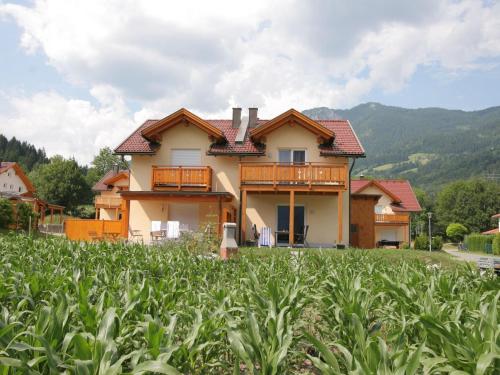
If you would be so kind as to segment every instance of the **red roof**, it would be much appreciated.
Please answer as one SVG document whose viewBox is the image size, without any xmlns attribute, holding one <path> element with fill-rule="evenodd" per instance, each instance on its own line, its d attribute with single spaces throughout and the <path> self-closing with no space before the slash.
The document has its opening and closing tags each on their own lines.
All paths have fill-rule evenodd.
<svg viewBox="0 0 500 375">
<path fill-rule="evenodd" d="M 35 191 L 35 189 L 31 181 L 20 166 L 20 165 L 15 162 L 0 162 L 0 173 L 3 173 L 12 168 L 15 172 L 17 176 L 21 179 L 25 186 L 27 190 L 23 195 L 32 195 Z"/>
<path fill-rule="evenodd" d="M 422 210 L 420 205 L 410 185 L 409 181 L 405 180 L 372 180 L 368 179 L 358 180 L 351 180 L 351 194 L 355 194 L 360 193 L 374 181 L 375 181 L 393 195 L 399 198 L 400 203 L 392 203 L 391 208 L 396 212 L 418 212 Z"/>
<path fill-rule="evenodd" d="M 349 122 L 346 120 L 317 120 L 316 122 L 324 126 L 335 133 L 335 139 L 332 145 L 321 148 L 321 154 L 325 156 L 347 156 L 360 157 L 364 156 L 364 150 Z M 223 144 L 212 144 L 208 153 L 216 155 L 223 154 L 229 155 L 236 154 L 264 155 L 265 151 L 265 147 L 259 146 L 253 143 L 248 136 L 248 130 L 243 142 L 239 144 L 234 143 L 238 129 L 232 128 L 232 120 L 204 120 L 223 132 L 227 142 Z M 141 132 L 147 128 L 160 120 L 148 120 L 138 128 L 115 149 L 115 153 L 124 154 L 144 153 L 149 154 L 155 153 L 159 145 L 149 141 L 142 136 Z M 258 119 L 258 126 L 264 125 L 268 120 L 262 120 Z"/>
<path fill-rule="evenodd" d="M 500 213 L 493 215 L 492 218 L 500 218 Z"/>
<path fill-rule="evenodd" d="M 499 229 L 497 228 L 493 229 L 486 231 L 480 233 L 486 235 L 491 235 L 499 233 Z"/>
<path fill-rule="evenodd" d="M 109 190 L 109 189 L 108 185 L 104 183 L 104 182 L 113 177 L 119 175 L 117 174 L 123 173 L 127 175 L 128 177 L 129 171 L 127 170 L 119 170 L 121 171 L 110 170 L 97 182 L 95 184 L 92 188 L 93 191 L 104 191 Z"/>
</svg>

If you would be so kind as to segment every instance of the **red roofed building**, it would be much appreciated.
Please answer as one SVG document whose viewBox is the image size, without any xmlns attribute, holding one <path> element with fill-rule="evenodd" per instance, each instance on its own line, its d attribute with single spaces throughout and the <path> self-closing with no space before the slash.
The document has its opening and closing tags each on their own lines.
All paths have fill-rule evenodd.
<svg viewBox="0 0 500 375">
<path fill-rule="evenodd" d="M 497 219 L 498 221 L 498 227 L 487 231 L 482 232 L 481 234 L 489 235 L 493 235 L 499 233 L 500 233 L 500 213 L 499 213 L 492 216 L 492 219 Z"/>
<path fill-rule="evenodd" d="M 109 220 L 117 220 L 121 219 L 122 213 L 122 200 L 120 192 L 129 190 L 129 171 L 116 169 L 109 170 L 92 188 L 92 190 L 97 193 L 94 200 L 96 215 L 96 219 Z"/>
<path fill-rule="evenodd" d="M 360 179 L 353 179 L 351 182 L 351 193 L 354 200 L 361 196 L 371 195 L 379 198 L 375 201 L 374 212 L 374 243 L 379 246 L 399 244 L 403 242 L 409 243 L 410 239 L 410 214 L 413 212 L 421 212 L 421 207 L 408 180 L 382 180 Z"/>
<path fill-rule="evenodd" d="M 150 241 L 152 229 L 169 221 L 179 222 L 181 230 L 195 231 L 202 230 L 208 225 L 214 226 L 221 233 L 222 222 L 237 222 L 240 244 L 255 243 L 255 229 L 269 228 L 270 237 L 260 240 L 274 245 L 329 246 L 349 243 L 349 164 L 355 158 L 364 157 L 364 150 L 349 122 L 345 120 L 314 120 L 295 110 L 291 109 L 269 120 L 258 119 L 256 108 L 251 108 L 242 116 L 241 108 L 235 108 L 231 119 L 203 119 L 185 109 L 181 109 L 160 120 L 148 120 L 140 126 L 114 150 L 117 155 L 131 155 L 129 189 L 118 191 L 123 200 L 123 235 L 130 238 L 130 231 L 141 234 L 145 242 Z M 101 191 L 106 182 L 102 181 L 93 188 Z"/>
</svg>

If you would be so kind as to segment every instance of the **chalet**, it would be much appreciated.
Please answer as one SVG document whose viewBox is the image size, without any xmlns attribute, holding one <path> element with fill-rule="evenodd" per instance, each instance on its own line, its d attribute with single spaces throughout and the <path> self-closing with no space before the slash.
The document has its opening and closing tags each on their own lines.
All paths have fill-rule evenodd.
<svg viewBox="0 0 500 375">
<path fill-rule="evenodd" d="M 353 246 L 368 248 L 376 246 L 392 245 L 399 246 L 402 242 L 410 243 L 410 213 L 421 212 L 421 208 L 409 182 L 405 180 L 384 180 L 352 179 L 351 184 L 351 191 L 354 208 L 351 229 L 352 233 L 351 237 Z M 373 206 L 371 218 L 368 214 L 370 208 L 359 205 L 369 200 Z"/>
<path fill-rule="evenodd" d="M 330 246 L 349 243 L 350 196 L 349 192 L 350 170 L 354 160 L 365 156 L 364 150 L 349 122 L 345 120 L 314 120 L 293 109 L 287 111 L 269 120 L 258 119 L 257 108 L 250 108 L 244 117 L 240 108 L 234 108 L 231 120 L 204 119 L 185 109 L 181 109 L 160 120 L 148 120 L 139 127 L 114 150 L 117 155 L 131 155 L 128 189 L 115 189 L 117 180 L 102 180 L 105 191 L 122 197 L 122 235 L 129 238 L 131 232 L 142 234 L 142 238 L 148 242 L 153 221 L 178 221 L 182 230 L 198 231 L 208 224 L 214 224 L 220 232 L 222 222 L 238 222 L 239 241 L 243 244 L 254 237 L 253 229 L 269 228 L 271 244 L 292 246 L 302 241 L 306 231 L 309 246 Z M 105 210 L 98 215 L 110 215 Z"/>
<path fill-rule="evenodd" d="M 109 171 L 93 186 L 92 190 L 98 194 L 95 197 L 94 201 L 96 213 L 96 219 L 109 220 L 120 220 L 122 215 L 122 210 L 121 208 L 122 200 L 120 192 L 128 190 L 129 184 L 129 171 L 116 168 Z"/>
</svg>

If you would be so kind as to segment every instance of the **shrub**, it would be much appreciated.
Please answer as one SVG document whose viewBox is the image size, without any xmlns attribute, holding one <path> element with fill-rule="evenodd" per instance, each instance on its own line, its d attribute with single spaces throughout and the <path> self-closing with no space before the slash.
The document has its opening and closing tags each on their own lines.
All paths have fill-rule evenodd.
<svg viewBox="0 0 500 375">
<path fill-rule="evenodd" d="M 486 235 L 482 235 L 477 233 L 473 233 L 465 237 L 465 241 L 464 241 L 467 246 L 468 250 L 473 251 L 481 251 L 486 252 L 487 248 L 491 246 L 493 240 L 493 236 Z"/>
<path fill-rule="evenodd" d="M 494 236 L 492 245 L 493 251 L 493 253 L 496 255 L 500 255 L 500 233 L 498 233 Z"/>
<path fill-rule="evenodd" d="M 7 228 L 8 226 L 14 222 L 13 210 L 12 205 L 10 201 L 6 199 L 0 198 L 0 228 Z"/>
<path fill-rule="evenodd" d="M 424 235 L 420 235 L 418 236 L 417 236 L 414 242 L 414 249 L 419 250 L 428 250 L 429 244 L 428 236 Z"/>
<path fill-rule="evenodd" d="M 446 231 L 446 236 L 456 243 L 463 240 L 465 235 L 468 233 L 468 229 L 463 225 L 459 223 L 452 223 L 447 226 Z"/>
<path fill-rule="evenodd" d="M 16 208 L 17 216 L 17 223 L 18 227 L 23 228 L 21 229 L 27 230 L 30 224 L 30 219 L 31 217 L 31 222 L 32 228 L 35 224 L 35 220 L 37 216 L 32 207 L 30 204 L 22 202 L 22 203 L 17 204 Z"/>
<path fill-rule="evenodd" d="M 406 242 L 403 242 L 401 245 L 401 249 L 410 249 L 410 244 Z"/>
<path fill-rule="evenodd" d="M 432 244 L 432 250 L 442 250 L 443 244 L 443 238 L 440 236 L 435 236 L 432 240 L 431 246 Z"/>
</svg>

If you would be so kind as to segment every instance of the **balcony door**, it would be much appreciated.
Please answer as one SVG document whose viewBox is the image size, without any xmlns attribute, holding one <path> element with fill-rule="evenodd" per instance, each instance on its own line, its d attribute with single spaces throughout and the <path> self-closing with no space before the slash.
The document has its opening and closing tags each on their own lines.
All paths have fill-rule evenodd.
<svg viewBox="0 0 500 375">
<path fill-rule="evenodd" d="M 306 150 L 300 149 L 280 149 L 279 152 L 279 157 L 278 159 L 279 163 L 284 164 L 304 164 L 306 161 Z"/>
<path fill-rule="evenodd" d="M 176 166 L 183 166 L 187 167 L 190 166 L 201 166 L 201 149 L 171 149 L 171 165 Z"/>
<path fill-rule="evenodd" d="M 277 232 L 276 245 L 288 245 L 289 241 L 289 225 L 290 205 L 277 205 Z M 295 205 L 294 212 L 294 238 L 298 235 L 303 233 L 305 225 L 305 209 L 303 205 Z"/>
</svg>

